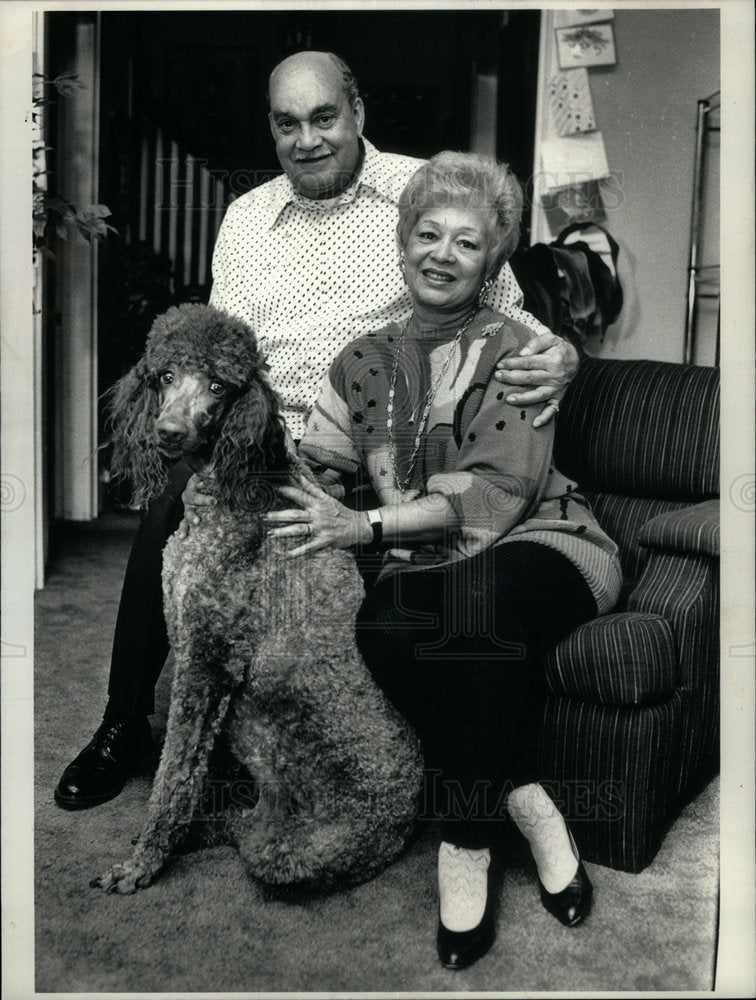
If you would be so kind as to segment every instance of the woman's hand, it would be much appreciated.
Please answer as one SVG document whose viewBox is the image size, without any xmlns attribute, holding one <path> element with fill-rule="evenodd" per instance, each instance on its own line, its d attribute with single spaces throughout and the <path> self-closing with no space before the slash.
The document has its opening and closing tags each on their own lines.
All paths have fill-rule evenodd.
<svg viewBox="0 0 756 1000">
<path fill-rule="evenodd" d="M 559 402 L 578 369 L 579 359 L 575 347 L 567 341 L 552 334 L 548 333 L 534 337 L 520 352 L 519 356 L 499 359 L 494 377 L 500 382 L 515 386 L 536 386 L 526 391 L 509 394 L 506 399 L 507 403 L 524 406 L 542 403 L 547 404 L 533 422 L 534 428 L 548 423 L 559 409 Z"/>
<path fill-rule="evenodd" d="M 202 481 L 197 474 L 192 474 L 182 495 L 182 500 L 184 507 L 184 517 L 177 530 L 178 537 L 182 540 L 187 538 L 192 526 L 197 526 L 200 522 L 200 508 L 215 505 L 215 498 L 211 495 L 200 491 L 198 485 Z M 202 477 L 206 480 L 207 476 Z"/>
<path fill-rule="evenodd" d="M 301 537 L 306 542 L 286 554 L 291 557 L 326 548 L 348 548 L 360 543 L 368 543 L 372 538 L 372 531 L 364 512 L 352 511 L 315 484 L 300 476 L 300 487 L 279 487 L 280 494 L 299 505 L 295 508 L 267 513 L 263 518 L 268 525 L 283 525 L 270 530 L 271 537 Z"/>
</svg>

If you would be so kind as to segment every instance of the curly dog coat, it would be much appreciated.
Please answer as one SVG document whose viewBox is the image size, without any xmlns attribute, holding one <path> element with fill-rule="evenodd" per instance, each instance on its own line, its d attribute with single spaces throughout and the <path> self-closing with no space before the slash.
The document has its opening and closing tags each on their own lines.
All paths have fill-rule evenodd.
<svg viewBox="0 0 756 1000">
<path fill-rule="evenodd" d="M 276 488 L 302 474 L 303 466 L 287 449 L 277 397 L 269 385 L 253 333 L 245 324 L 207 306 L 182 304 L 155 320 L 143 358 L 115 387 L 112 408 L 115 472 L 130 475 L 139 503 L 163 489 L 169 460 L 189 454 L 194 465 L 208 471 L 216 501 L 184 541 L 174 534 L 164 549 L 163 576 L 165 615 L 175 664 L 166 737 L 145 823 L 132 856 L 91 883 L 112 892 L 128 893 L 152 883 L 184 836 L 201 800 L 215 738 L 222 734 L 232 755 L 254 779 L 260 794 L 254 807 L 229 810 L 228 829 L 250 874 L 266 883 L 324 885 L 368 879 L 401 851 L 414 822 L 422 774 L 419 746 L 414 734 L 374 684 L 355 646 L 355 619 L 364 588 L 352 554 L 328 549 L 300 558 L 284 557 L 296 541 L 267 539 L 261 513 L 287 503 L 278 499 Z"/>
</svg>

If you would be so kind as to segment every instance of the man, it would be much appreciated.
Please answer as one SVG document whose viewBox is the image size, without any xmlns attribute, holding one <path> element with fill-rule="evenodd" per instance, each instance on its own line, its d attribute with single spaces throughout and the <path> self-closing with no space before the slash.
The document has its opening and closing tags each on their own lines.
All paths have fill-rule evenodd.
<svg viewBox="0 0 756 1000">
<path fill-rule="evenodd" d="M 270 126 L 284 175 L 249 192 L 229 207 L 215 246 L 211 304 L 249 322 L 268 356 L 272 380 L 282 396 L 288 428 L 295 440 L 301 437 L 307 415 L 332 357 L 349 339 L 409 315 L 409 300 L 398 265 L 395 238 L 398 195 L 421 160 L 379 152 L 363 137 L 364 109 L 353 75 L 343 62 L 329 53 L 307 52 L 288 57 L 274 69 L 269 82 Z M 116 627 L 105 716 L 91 743 L 66 768 L 55 791 L 56 802 L 66 808 L 88 808 L 116 796 L 147 755 L 151 743 L 148 716 L 153 710 L 154 687 L 168 651 L 160 581 L 162 546 L 183 518 L 184 507 L 203 499 L 189 488 L 181 498 L 192 470 L 178 462 L 166 492 L 154 500 L 140 526 L 129 558 Z M 529 345 L 530 356 L 502 362 L 501 381 L 539 387 L 507 399 L 514 404 L 548 403 L 535 422 L 548 422 L 578 362 L 575 351 L 521 310 L 521 293 L 507 263 L 492 288 L 487 302 L 540 332 Z M 187 510 L 187 520 L 197 522 L 196 510 Z"/>
</svg>

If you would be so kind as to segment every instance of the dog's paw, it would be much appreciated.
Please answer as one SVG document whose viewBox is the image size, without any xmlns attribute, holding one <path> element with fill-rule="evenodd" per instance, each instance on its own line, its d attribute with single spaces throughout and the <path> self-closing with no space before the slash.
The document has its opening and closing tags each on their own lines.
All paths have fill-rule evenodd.
<svg viewBox="0 0 756 1000">
<path fill-rule="evenodd" d="M 132 861 L 127 862 L 113 866 L 106 872 L 90 881 L 90 887 L 99 888 L 108 893 L 133 894 L 139 889 L 148 887 L 153 882 L 157 872 Z"/>
</svg>

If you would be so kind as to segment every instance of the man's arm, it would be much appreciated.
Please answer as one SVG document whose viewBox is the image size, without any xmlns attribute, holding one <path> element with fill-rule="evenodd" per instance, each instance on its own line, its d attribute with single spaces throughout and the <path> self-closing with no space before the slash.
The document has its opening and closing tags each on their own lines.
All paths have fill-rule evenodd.
<svg viewBox="0 0 756 1000">
<path fill-rule="evenodd" d="M 523 387 L 523 391 L 510 393 L 506 398 L 506 402 L 513 405 L 525 406 L 542 403 L 546 404 L 533 421 L 535 428 L 548 423 L 557 412 L 562 398 L 579 367 L 579 356 L 573 345 L 551 333 L 536 336 L 521 350 L 518 356 L 503 359 L 498 362 L 494 377 L 498 381 L 514 387 Z"/>
<path fill-rule="evenodd" d="M 535 428 L 548 423 L 558 411 L 559 402 L 578 369 L 579 357 L 573 345 L 552 333 L 533 316 L 522 308 L 523 294 L 508 262 L 504 263 L 494 283 L 488 298 L 488 304 L 495 310 L 513 318 L 534 331 L 534 336 L 517 356 L 500 360 L 494 376 L 498 381 L 523 390 L 511 393 L 506 400 L 509 404 L 522 406 L 546 404 L 533 421 Z"/>
<path fill-rule="evenodd" d="M 225 280 L 228 269 L 224 231 L 225 217 L 217 236 L 213 252 L 212 265 L 212 274 L 213 282 L 208 304 L 222 311 L 228 311 L 225 300 Z"/>
</svg>

